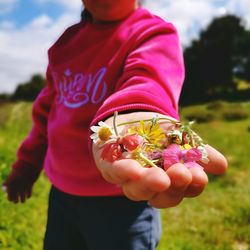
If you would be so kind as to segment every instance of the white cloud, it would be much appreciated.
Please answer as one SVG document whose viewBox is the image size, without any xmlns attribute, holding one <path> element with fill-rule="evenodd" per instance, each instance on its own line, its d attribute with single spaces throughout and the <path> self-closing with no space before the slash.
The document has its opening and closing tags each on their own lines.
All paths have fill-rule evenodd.
<svg viewBox="0 0 250 250">
<path fill-rule="evenodd" d="M 54 3 L 59 4 L 69 10 L 79 10 L 82 6 L 81 0 L 33 0 L 36 2 L 40 4 L 50 3 Z"/>
<path fill-rule="evenodd" d="M 60 4 L 66 7 L 73 9 L 77 9 L 79 10 L 82 6 L 82 4 L 80 0 L 69 0 L 71 1 L 67 0 L 53 0 Z"/>
<path fill-rule="evenodd" d="M 50 17 L 45 14 L 42 15 L 37 18 L 33 20 L 32 21 L 29 26 L 32 28 L 42 28 L 49 27 L 53 22 L 53 21 Z"/>
<path fill-rule="evenodd" d="M 8 13 L 9 12 L 15 7 L 19 0 L 0 0 L 0 14 Z"/>
<path fill-rule="evenodd" d="M 33 20 L 23 28 L 18 29 L 11 24 L 5 23 L 0 24 L 0 49 L 0 92 L 12 92 L 18 83 L 25 82 L 35 73 L 40 73 L 44 74 L 46 70 L 47 60 L 47 50 L 63 31 L 69 25 L 75 22 L 71 14 L 66 14 L 66 13 L 54 22 L 46 15 L 42 15 Z"/>
<path fill-rule="evenodd" d="M 227 8 L 228 12 L 237 14 L 239 16 L 243 17 L 246 22 L 247 27 L 250 28 L 250 0 L 229 0 L 227 6 Z"/>
<path fill-rule="evenodd" d="M 213 15 L 214 11 L 213 5 L 212 5 L 211 1 L 184 0 L 173 1 L 165 0 L 159 0 L 153 2 L 149 0 L 145 2 L 145 6 L 152 10 L 153 12 L 166 20 L 172 22 L 176 26 L 178 31 L 179 31 L 181 43 L 187 45 L 191 39 L 197 36 L 197 30 L 201 28 L 206 26 L 211 19 Z"/>
<path fill-rule="evenodd" d="M 224 15 L 228 13 L 236 14 L 245 18 L 249 28 L 250 26 L 250 0 L 228 0 L 224 1 L 216 0 L 180 0 L 176 1 L 166 0 L 159 0 L 155 1 L 149 0 L 144 1 L 146 7 L 151 10 L 156 14 L 165 19 L 173 23 L 177 28 L 179 32 L 180 36 L 181 43 L 184 45 L 188 45 L 192 39 L 197 38 L 201 29 L 204 29 L 211 21 L 215 17 Z"/>
</svg>

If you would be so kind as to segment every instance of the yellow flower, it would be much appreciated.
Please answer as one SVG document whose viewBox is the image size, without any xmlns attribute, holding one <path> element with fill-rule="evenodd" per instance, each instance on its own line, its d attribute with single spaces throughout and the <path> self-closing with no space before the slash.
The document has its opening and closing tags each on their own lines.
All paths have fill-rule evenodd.
<svg viewBox="0 0 250 250">
<path fill-rule="evenodd" d="M 192 148 L 193 147 L 189 144 L 185 144 L 179 147 L 181 148 L 179 149 L 184 150 L 188 150 Z"/>
<path fill-rule="evenodd" d="M 148 143 L 152 144 L 157 147 L 159 147 L 163 144 L 161 143 L 166 137 L 164 131 L 160 126 L 158 123 L 152 121 L 150 122 L 140 121 L 140 123 L 138 126 L 134 126 L 129 128 L 128 131 L 131 134 L 138 134 L 144 138 Z"/>
</svg>

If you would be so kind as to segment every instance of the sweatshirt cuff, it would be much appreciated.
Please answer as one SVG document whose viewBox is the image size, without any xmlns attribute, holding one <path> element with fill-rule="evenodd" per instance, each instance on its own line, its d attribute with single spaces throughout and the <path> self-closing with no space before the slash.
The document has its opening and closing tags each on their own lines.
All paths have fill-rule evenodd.
<svg viewBox="0 0 250 250">
<path fill-rule="evenodd" d="M 113 115 L 116 110 L 118 113 L 122 111 L 127 111 L 131 110 L 132 113 L 134 109 L 135 110 L 150 111 L 159 113 L 170 117 L 178 121 L 180 120 L 180 118 L 176 111 L 177 110 L 172 109 L 168 110 L 168 112 L 158 107 L 148 104 L 129 104 L 120 106 L 112 108 L 111 108 L 107 110 L 106 111 L 96 115 L 96 116 L 91 123 L 90 127 L 96 124 L 100 121 L 105 120 L 109 117 Z"/>
</svg>

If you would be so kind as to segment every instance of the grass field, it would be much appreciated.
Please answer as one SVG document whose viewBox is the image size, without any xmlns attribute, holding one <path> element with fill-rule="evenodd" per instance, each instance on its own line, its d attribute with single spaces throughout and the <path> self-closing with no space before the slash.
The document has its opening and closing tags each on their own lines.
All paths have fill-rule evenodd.
<svg viewBox="0 0 250 250">
<path fill-rule="evenodd" d="M 205 140 L 225 154 L 229 162 L 229 171 L 223 176 L 209 176 L 210 182 L 203 194 L 197 198 L 184 200 L 182 204 L 175 208 L 162 210 L 163 232 L 163 237 L 157 250 L 245 250 L 250 249 L 250 166 L 249 162 L 250 148 L 250 103 L 232 103 L 216 102 L 211 104 L 188 107 L 181 110 L 182 117 L 199 121 L 194 128 Z M 24 204 L 13 205 L 7 202 L 5 193 L 0 190 L 0 250 L 41 250 L 46 219 L 47 199 L 50 184 L 42 174 L 35 186 L 32 199 Z M 5 179 L 9 171 L 9 167 L 15 158 L 16 149 L 28 131 L 31 125 L 30 115 L 31 105 L 28 103 L 5 104 L 0 106 L 0 183 Z"/>
</svg>

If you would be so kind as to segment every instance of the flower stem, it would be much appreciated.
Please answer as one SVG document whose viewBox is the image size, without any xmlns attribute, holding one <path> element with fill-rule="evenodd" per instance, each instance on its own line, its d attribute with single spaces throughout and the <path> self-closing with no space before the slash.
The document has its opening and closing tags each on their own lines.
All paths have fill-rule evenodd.
<svg viewBox="0 0 250 250">
<path fill-rule="evenodd" d="M 146 163 L 153 167 L 157 167 L 157 165 L 156 165 L 141 153 L 139 153 L 139 157 Z"/>
<path fill-rule="evenodd" d="M 116 119 L 118 115 L 118 113 L 116 110 L 114 113 L 113 122 L 113 126 L 116 136 L 119 136 L 116 123 Z"/>
<path fill-rule="evenodd" d="M 131 124 L 138 123 L 142 121 L 148 122 L 146 121 L 152 121 L 152 117 L 151 119 L 139 120 L 127 122 L 121 123 L 116 126 L 121 126 Z M 173 119 L 169 118 L 156 118 L 159 120 L 164 120 L 170 122 L 174 124 L 178 124 L 179 122 Z"/>
<path fill-rule="evenodd" d="M 194 147 L 195 145 L 193 135 L 193 131 L 188 127 L 187 131 L 190 141 L 191 146 Z"/>
</svg>

